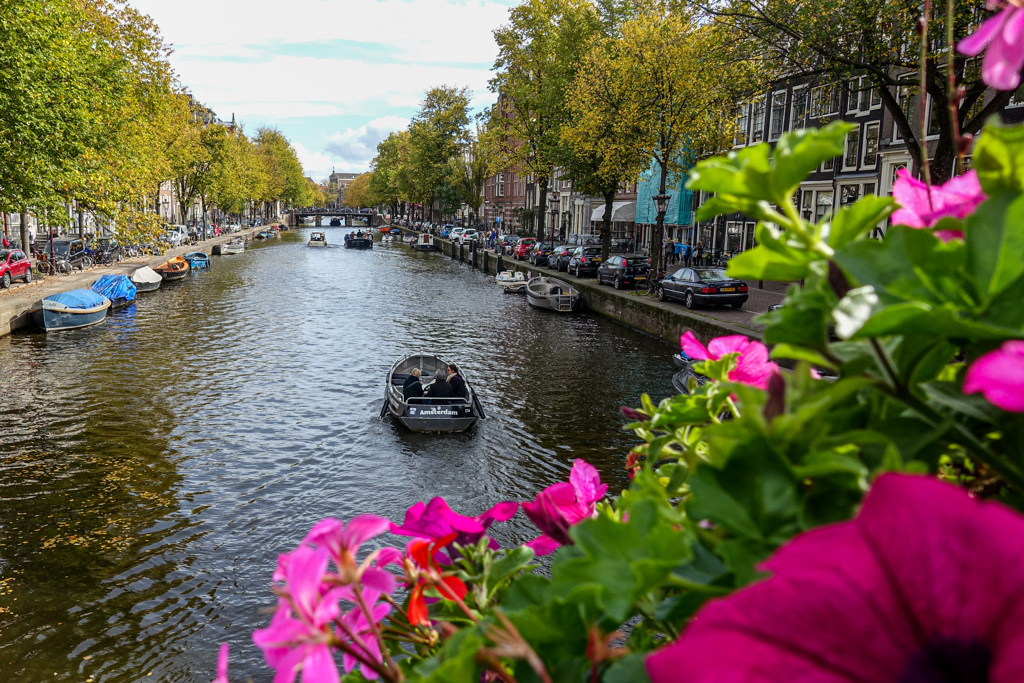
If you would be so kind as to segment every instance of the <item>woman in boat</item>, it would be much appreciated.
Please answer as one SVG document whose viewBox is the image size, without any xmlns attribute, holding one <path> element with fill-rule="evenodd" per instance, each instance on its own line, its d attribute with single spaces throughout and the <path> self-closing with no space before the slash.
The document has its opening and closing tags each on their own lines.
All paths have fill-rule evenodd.
<svg viewBox="0 0 1024 683">
<path fill-rule="evenodd" d="M 423 397 L 423 389 L 420 380 L 421 372 L 417 367 L 411 370 L 409 377 L 405 381 L 403 385 L 403 397 L 407 402 L 411 397 Z"/>
<path fill-rule="evenodd" d="M 439 368 L 435 373 L 433 381 L 425 387 L 423 396 L 431 398 L 449 398 L 453 396 L 452 386 L 447 382 L 447 374 L 444 370 Z"/>
<path fill-rule="evenodd" d="M 458 373 L 456 369 L 453 365 L 448 365 L 447 370 L 447 381 L 451 386 L 454 395 L 465 399 L 469 398 L 468 390 L 465 381 Z"/>
</svg>

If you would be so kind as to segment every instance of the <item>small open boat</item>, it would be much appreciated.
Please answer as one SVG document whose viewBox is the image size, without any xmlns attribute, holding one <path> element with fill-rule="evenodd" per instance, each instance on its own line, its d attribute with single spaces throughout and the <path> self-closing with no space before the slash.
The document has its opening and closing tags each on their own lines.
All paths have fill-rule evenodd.
<svg viewBox="0 0 1024 683">
<path fill-rule="evenodd" d="M 386 234 L 381 238 L 382 243 L 392 243 L 395 241 L 395 237 L 390 234 Z"/>
<path fill-rule="evenodd" d="M 477 420 L 485 417 L 482 406 L 461 369 L 453 362 L 440 356 L 422 352 L 407 355 L 394 363 L 387 374 L 384 404 L 381 411 L 381 417 L 388 415 L 411 431 L 420 432 L 457 432 L 464 431 L 473 425 Z M 438 369 L 446 369 L 448 365 L 453 365 L 465 382 L 467 397 L 457 396 L 449 398 L 414 397 L 404 399 L 403 386 L 413 369 L 419 369 L 424 380 L 432 378 Z"/>
<path fill-rule="evenodd" d="M 372 235 L 369 233 L 360 232 L 346 234 L 344 240 L 345 247 L 349 249 L 372 249 L 373 244 Z"/>
<path fill-rule="evenodd" d="M 127 305 L 136 299 L 137 286 L 125 275 L 106 274 L 100 278 L 90 286 L 90 290 L 109 299 L 111 303 L 110 310 L 114 310 Z"/>
<path fill-rule="evenodd" d="M 132 273 L 130 277 L 131 281 L 136 287 L 137 292 L 145 292 L 154 291 L 158 289 L 163 280 L 161 276 L 152 269 L 147 266 L 143 266 Z"/>
<path fill-rule="evenodd" d="M 439 250 L 439 246 L 432 235 L 427 233 L 421 233 L 416 240 L 412 245 L 412 249 L 420 251 L 435 251 Z"/>
<path fill-rule="evenodd" d="M 309 247 L 327 247 L 327 242 L 325 232 L 312 232 L 307 243 Z"/>
<path fill-rule="evenodd" d="M 190 268 L 188 261 L 178 255 L 153 268 L 154 271 L 160 274 L 165 281 L 175 281 L 183 279 L 188 275 Z"/>
<path fill-rule="evenodd" d="M 495 278 L 496 284 L 503 289 L 504 293 L 521 293 L 525 291 L 527 285 L 527 281 L 524 274 L 519 271 L 510 271 L 506 270 L 498 274 Z"/>
<path fill-rule="evenodd" d="M 38 327 L 48 332 L 73 329 L 98 324 L 104 320 L 112 302 L 106 297 L 86 289 L 76 289 L 44 297 L 31 311 L 33 320 Z"/>
<path fill-rule="evenodd" d="M 257 240 L 264 240 L 268 239 L 268 235 L 265 231 L 260 231 L 254 235 L 254 239 Z"/>
<path fill-rule="evenodd" d="M 526 288 L 527 300 L 528 304 L 537 308 L 543 308 L 559 312 L 571 312 L 578 309 L 580 302 L 579 292 L 565 281 L 556 278 L 542 277 L 537 277 L 528 281 Z"/>
<path fill-rule="evenodd" d="M 203 252 L 191 252 L 184 255 L 184 258 L 188 263 L 191 269 L 195 270 L 208 269 L 211 265 L 211 260 L 209 256 Z"/>
<path fill-rule="evenodd" d="M 227 255 L 238 254 L 244 252 L 246 247 L 246 241 L 241 238 L 234 238 L 229 242 L 221 245 L 221 255 Z"/>
</svg>

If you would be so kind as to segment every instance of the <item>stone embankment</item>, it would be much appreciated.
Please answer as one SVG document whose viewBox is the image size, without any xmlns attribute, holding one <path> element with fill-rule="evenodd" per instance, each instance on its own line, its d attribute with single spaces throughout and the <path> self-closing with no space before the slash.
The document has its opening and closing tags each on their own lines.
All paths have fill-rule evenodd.
<svg viewBox="0 0 1024 683">
<path fill-rule="evenodd" d="M 0 338 L 31 324 L 30 310 L 41 299 L 50 295 L 75 289 L 86 289 L 101 276 L 107 274 L 128 274 L 145 265 L 156 266 L 174 256 L 197 251 L 211 254 L 214 246 L 225 243 L 236 237 L 251 239 L 262 227 L 211 238 L 197 245 L 188 245 L 169 250 L 162 256 L 129 259 L 107 266 L 98 266 L 82 271 L 75 271 L 67 275 L 57 275 L 34 279 L 30 284 L 13 284 L 9 290 L 0 290 Z"/>
</svg>

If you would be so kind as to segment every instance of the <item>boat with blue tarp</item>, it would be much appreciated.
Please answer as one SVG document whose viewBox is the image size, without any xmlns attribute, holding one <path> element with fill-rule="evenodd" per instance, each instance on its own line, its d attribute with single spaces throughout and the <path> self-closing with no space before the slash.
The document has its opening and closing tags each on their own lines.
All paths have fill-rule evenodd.
<svg viewBox="0 0 1024 683">
<path fill-rule="evenodd" d="M 70 291 L 51 295 L 41 300 L 39 307 L 32 310 L 32 318 L 36 325 L 47 332 L 75 329 L 100 323 L 104 320 L 112 303 L 107 297 L 86 289 L 76 289 Z"/>
<path fill-rule="evenodd" d="M 130 304 L 136 299 L 137 288 L 130 278 L 121 274 L 108 274 L 103 276 L 91 285 L 90 290 L 109 299 L 111 303 L 110 310 L 114 310 Z"/>
<path fill-rule="evenodd" d="M 191 252 L 184 255 L 185 260 L 188 261 L 190 268 L 194 270 L 208 269 L 211 265 L 211 261 L 210 256 L 200 251 L 195 252 Z"/>
</svg>

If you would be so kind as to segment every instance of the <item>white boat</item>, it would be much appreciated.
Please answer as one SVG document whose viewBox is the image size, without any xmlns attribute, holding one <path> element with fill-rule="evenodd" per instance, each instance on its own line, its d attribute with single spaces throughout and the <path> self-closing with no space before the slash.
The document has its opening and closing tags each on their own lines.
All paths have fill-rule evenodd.
<svg viewBox="0 0 1024 683">
<path fill-rule="evenodd" d="M 411 246 L 414 250 L 423 251 L 435 251 L 439 250 L 439 247 L 433 236 L 428 233 L 422 233 Z"/>
<path fill-rule="evenodd" d="M 559 312 L 572 312 L 578 308 L 580 301 L 579 292 L 565 281 L 556 278 L 542 277 L 537 277 L 528 281 L 526 288 L 527 300 L 528 304 L 537 308 L 543 308 Z"/>
<path fill-rule="evenodd" d="M 312 232 L 308 242 L 308 246 L 313 247 L 327 247 L 327 242 L 325 233 L 321 232 Z"/>
<path fill-rule="evenodd" d="M 244 253 L 246 246 L 246 241 L 240 238 L 235 238 L 229 242 L 221 245 L 221 255 L 226 255 Z"/>
<path fill-rule="evenodd" d="M 505 293 L 521 293 L 526 290 L 527 281 L 524 274 L 519 271 L 514 271 L 506 270 L 498 274 L 495 278 L 496 284 L 503 289 Z"/>
<path fill-rule="evenodd" d="M 136 287 L 137 292 L 144 292 L 153 291 L 159 288 L 163 280 L 159 273 L 156 272 L 146 265 L 132 272 L 130 279 Z"/>
<path fill-rule="evenodd" d="M 393 243 L 395 240 L 394 236 L 387 234 L 382 237 L 382 243 Z"/>
</svg>

